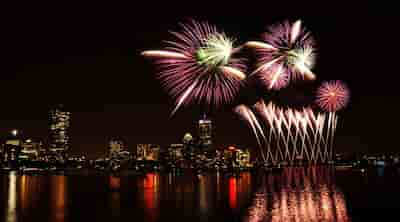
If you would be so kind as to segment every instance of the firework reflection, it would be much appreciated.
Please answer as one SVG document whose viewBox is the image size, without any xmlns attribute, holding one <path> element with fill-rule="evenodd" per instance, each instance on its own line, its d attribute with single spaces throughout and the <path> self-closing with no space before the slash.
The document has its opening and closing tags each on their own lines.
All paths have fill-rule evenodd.
<svg viewBox="0 0 400 222">
<path fill-rule="evenodd" d="M 291 168 L 285 169 L 284 173 L 280 176 L 268 176 L 264 181 L 261 187 L 254 196 L 252 204 L 244 221 L 254 222 L 257 221 L 335 221 L 344 222 L 351 221 L 348 215 L 347 209 L 343 193 L 335 186 L 333 172 L 331 168 L 319 167 L 311 167 L 309 168 Z"/>
</svg>

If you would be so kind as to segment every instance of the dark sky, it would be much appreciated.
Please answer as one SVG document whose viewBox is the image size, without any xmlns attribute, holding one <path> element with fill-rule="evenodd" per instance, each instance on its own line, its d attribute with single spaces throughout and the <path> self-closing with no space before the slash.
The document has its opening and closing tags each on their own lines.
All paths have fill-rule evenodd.
<svg viewBox="0 0 400 222">
<path fill-rule="evenodd" d="M 140 51 L 161 47 L 161 41 L 170 38 L 167 30 L 176 30 L 177 23 L 189 17 L 213 23 L 230 35 L 236 37 L 239 43 L 249 40 L 256 40 L 267 25 L 287 18 L 293 20 L 300 18 L 317 39 L 319 51 L 316 68 L 317 81 L 292 91 L 273 96 L 284 103 L 301 98 L 303 94 L 310 94 L 323 80 L 340 79 L 348 83 L 352 93 L 351 104 L 340 115 L 336 146 L 339 151 L 364 151 L 373 152 L 398 150 L 397 139 L 400 108 L 398 101 L 400 91 L 398 86 L 399 64 L 399 18 L 384 12 L 377 12 L 375 5 L 347 5 L 311 4 L 307 6 L 269 4 L 261 5 L 241 5 L 205 4 L 198 6 L 172 4 L 152 2 L 143 5 L 123 4 L 74 4 L 70 3 L 21 5 L 6 7 L 1 31 L 3 40 L 1 49 L 0 74 L 0 92 L 2 104 L 0 111 L 0 135 L 4 135 L 12 128 L 22 129 L 27 136 L 46 138 L 48 110 L 53 104 L 62 103 L 72 112 L 72 126 L 71 131 L 73 152 L 86 152 L 93 156 L 105 152 L 107 140 L 112 136 L 121 136 L 127 139 L 130 151 L 138 143 L 157 143 L 166 144 L 180 141 L 184 133 L 188 131 L 195 133 L 195 124 L 201 113 L 196 106 L 181 109 L 174 117 L 168 118 L 173 105 L 154 77 L 154 70 L 151 64 L 139 56 Z M 236 144 L 249 147 L 255 146 L 255 141 L 246 125 L 235 116 L 228 106 L 212 114 L 216 125 L 216 144 Z M 241 99 L 250 103 L 263 95 L 261 91 L 244 90 Z"/>
</svg>

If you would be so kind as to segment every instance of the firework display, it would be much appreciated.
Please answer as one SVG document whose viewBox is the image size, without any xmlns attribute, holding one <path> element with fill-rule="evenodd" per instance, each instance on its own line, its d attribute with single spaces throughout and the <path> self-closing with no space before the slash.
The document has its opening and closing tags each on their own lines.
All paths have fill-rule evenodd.
<svg viewBox="0 0 400 222">
<path fill-rule="evenodd" d="M 299 160 L 303 160 L 314 163 L 326 162 L 332 160 L 332 139 L 337 121 L 337 116 L 332 116 L 330 120 L 325 113 L 316 113 L 309 107 L 298 110 L 289 108 L 283 109 L 271 103 L 267 105 L 261 100 L 252 107 L 260 117 L 265 126 L 263 130 L 258 127 L 252 127 L 254 134 L 258 132 L 264 132 L 261 134 L 263 139 L 261 153 L 264 160 L 269 163 L 275 164 L 285 162 L 291 164 Z M 260 125 L 257 120 L 250 118 L 246 118 L 244 112 L 238 112 L 250 126 L 254 126 L 256 121 Z M 240 105 L 242 110 L 252 110 L 244 105 Z"/>
<path fill-rule="evenodd" d="M 182 32 L 171 32 L 175 37 L 177 41 L 166 41 L 170 45 L 162 50 L 151 50 L 142 52 L 143 56 L 154 59 L 159 71 L 158 76 L 163 86 L 166 90 L 175 100 L 176 105 L 172 113 L 173 115 L 181 105 L 185 105 L 191 102 L 203 102 L 208 105 L 213 105 L 218 106 L 225 103 L 228 103 L 236 96 L 242 80 L 246 78 L 244 72 L 246 68 L 242 58 L 234 58 L 235 52 L 239 50 L 234 47 L 233 40 L 225 35 L 223 32 L 219 32 L 215 27 L 207 23 L 200 23 L 192 21 L 186 24 L 181 24 Z"/>
<path fill-rule="evenodd" d="M 328 112 L 332 112 L 333 113 L 345 107 L 347 104 L 349 100 L 349 92 L 348 88 L 345 84 L 338 80 L 334 81 L 324 82 L 319 88 L 317 92 L 317 104 L 324 110 Z"/>
<path fill-rule="evenodd" d="M 315 44 L 310 32 L 303 28 L 300 19 L 292 24 L 287 21 L 275 25 L 270 27 L 267 32 L 262 35 L 263 42 L 253 41 L 247 42 L 246 46 L 256 50 L 258 62 L 258 68 L 252 73 L 256 73 L 262 76 L 269 75 L 275 76 L 275 80 L 280 78 L 296 80 L 297 79 L 306 79 L 315 80 L 315 74 L 310 70 L 313 68 L 316 53 Z M 274 88 L 274 84 L 279 84 L 279 80 L 278 82 L 271 81 L 269 88 Z M 274 66 L 278 63 L 278 67 Z M 281 75 L 286 77 L 278 77 Z M 282 86 L 276 87 L 281 88 Z"/>
<path fill-rule="evenodd" d="M 280 64 L 274 64 L 267 70 L 266 70 L 264 74 L 259 77 L 261 81 L 268 89 L 279 90 L 288 86 L 289 82 L 289 76 L 287 72 L 284 72 L 284 67 Z"/>
<path fill-rule="evenodd" d="M 262 146 L 262 143 L 260 139 L 259 134 L 260 133 L 263 139 L 264 140 L 265 140 L 265 136 L 261 127 L 256 117 L 250 108 L 242 104 L 234 108 L 234 112 L 238 114 L 244 121 L 246 121 L 251 128 L 257 140 L 263 160 L 265 161 L 267 160 L 265 157 Z"/>
<path fill-rule="evenodd" d="M 158 70 L 158 77 L 162 85 L 175 101 L 175 106 L 171 114 L 172 116 L 180 107 L 196 102 L 219 108 L 220 105 L 231 103 L 238 93 L 240 88 L 247 79 L 245 59 L 238 53 L 244 46 L 253 49 L 256 54 L 256 69 L 250 73 L 256 75 L 259 81 L 266 89 L 278 91 L 286 87 L 294 80 L 315 80 L 316 77 L 312 70 L 314 66 L 316 54 L 316 44 L 310 32 L 304 28 L 301 21 L 292 22 L 286 21 L 270 26 L 262 36 L 262 41 L 250 41 L 241 46 L 235 46 L 233 39 L 206 22 L 199 22 L 191 21 L 181 25 L 182 31 L 170 33 L 175 37 L 175 41 L 167 41 L 168 46 L 161 50 L 153 50 L 143 51 L 142 55 L 153 60 Z M 263 161 L 274 164 L 285 162 L 290 164 L 298 160 L 305 160 L 313 163 L 330 161 L 333 157 L 333 140 L 338 119 L 336 112 L 344 108 L 349 100 L 349 91 L 346 85 L 339 81 L 329 81 L 322 84 L 317 91 L 316 102 L 323 112 L 317 112 L 309 107 L 300 109 L 280 108 L 271 102 L 267 105 L 262 99 L 253 106 L 240 105 L 233 109 L 250 127 L 258 143 Z"/>
<path fill-rule="evenodd" d="M 333 155 L 333 149 L 334 133 L 336 130 L 337 122 L 338 116 L 337 118 L 336 112 L 344 108 L 348 103 L 350 94 L 347 86 L 342 82 L 337 80 L 335 81 L 330 81 L 322 83 L 317 92 L 316 98 L 317 97 L 316 101 L 320 108 L 328 113 L 326 140 L 324 151 L 325 153 L 329 153 L 329 157 Z"/>
</svg>

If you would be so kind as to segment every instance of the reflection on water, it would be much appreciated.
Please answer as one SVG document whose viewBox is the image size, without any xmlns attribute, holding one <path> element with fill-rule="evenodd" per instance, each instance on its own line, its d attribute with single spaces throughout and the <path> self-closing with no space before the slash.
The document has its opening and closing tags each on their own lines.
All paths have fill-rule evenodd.
<svg viewBox="0 0 400 222">
<path fill-rule="evenodd" d="M 236 178 L 234 177 L 230 178 L 229 179 L 229 204 L 232 209 L 235 209 L 237 206 L 237 189 Z"/>
<path fill-rule="evenodd" d="M 253 222 L 258 221 L 339 221 L 343 222 L 350 221 L 346 208 L 344 197 L 340 190 L 335 186 L 333 174 L 333 169 L 329 168 L 324 168 L 313 167 L 309 168 L 286 168 L 281 176 L 268 176 L 263 180 L 260 188 L 255 194 L 247 216 L 245 217 L 245 221 Z"/>
<path fill-rule="evenodd" d="M 159 193 L 158 195 L 159 182 L 158 184 L 159 178 L 159 174 L 149 173 L 142 179 L 144 180 L 138 180 L 139 183 L 142 183 L 143 193 L 143 199 L 145 204 L 145 208 L 146 214 L 149 219 L 149 221 L 156 221 L 158 218 L 158 204 L 159 198 L 158 200 Z"/>
<path fill-rule="evenodd" d="M 67 185 L 67 177 L 65 176 L 52 176 L 51 179 L 51 203 L 52 203 L 51 207 L 53 208 L 51 211 L 50 218 L 51 216 L 51 221 L 62 222 L 66 221 L 65 220 L 66 214 L 67 196 L 68 198 Z"/>
<path fill-rule="evenodd" d="M 7 214 L 6 212 L 7 218 L 7 222 L 13 222 L 17 221 L 16 206 L 16 200 L 16 179 L 17 177 L 14 171 L 9 174 L 8 183 L 9 181 L 8 188 L 8 197 Z"/>
<path fill-rule="evenodd" d="M 231 218 L 240 218 L 239 217 L 251 196 L 252 189 L 251 174 L 248 171 L 237 178 L 228 178 L 217 173 L 211 173 L 198 176 L 191 173 L 180 174 L 172 173 L 168 174 L 148 173 L 143 177 L 129 178 L 128 180 L 134 181 L 131 186 L 131 192 L 137 195 L 138 202 L 132 205 L 136 211 L 136 216 L 143 217 L 142 221 L 155 221 L 179 218 L 179 221 L 185 221 L 189 220 L 196 221 L 212 221 L 222 217 L 220 215 L 227 215 L 224 219 Z M 133 188 L 137 185 L 137 191 Z"/>
<path fill-rule="evenodd" d="M 113 191 L 110 196 L 110 203 L 111 217 L 115 219 L 120 218 L 120 195 L 121 181 L 120 177 L 110 176 L 109 177 L 109 185 L 112 191 Z"/>
<path fill-rule="evenodd" d="M 285 169 L 281 175 L 258 175 L 247 172 L 241 173 L 239 177 L 229 177 L 215 173 L 205 174 L 199 177 L 189 172 L 181 174 L 172 173 L 168 174 L 148 173 L 143 176 L 118 177 L 105 175 L 99 176 L 57 176 L 53 175 L 37 176 L 18 175 L 14 173 L 0 175 L 2 189 L 0 189 L 0 206 L 4 206 L 2 211 L 5 217 L 0 221 L 16 222 L 49 221 L 53 222 L 82 221 L 141 221 L 251 221 L 350 221 L 344 196 L 336 185 L 333 169 L 321 167 Z M 122 211 L 127 212 L 126 217 L 122 218 Z M 340 181 L 338 176 L 338 185 Z"/>
</svg>

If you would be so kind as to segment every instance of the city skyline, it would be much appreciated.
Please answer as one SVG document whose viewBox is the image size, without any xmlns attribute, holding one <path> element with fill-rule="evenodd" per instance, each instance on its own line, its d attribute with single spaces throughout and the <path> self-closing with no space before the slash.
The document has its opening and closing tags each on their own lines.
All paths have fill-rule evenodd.
<svg viewBox="0 0 400 222">
<path fill-rule="evenodd" d="M 51 21 L 45 14 L 35 16 L 27 21 L 31 14 L 25 13 L 16 20 L 18 30 L 10 29 L 10 45 L 2 52 L 3 56 L 0 93 L 4 95 L 0 121 L 0 136 L 6 136 L 10 129 L 17 128 L 27 135 L 47 139 L 48 111 L 54 104 L 63 103 L 72 114 L 71 129 L 71 153 L 103 154 L 106 150 L 108 139 L 119 135 L 127 140 L 129 150 L 134 148 L 137 143 L 168 144 L 178 142 L 186 132 L 196 134 L 196 123 L 204 111 L 195 106 L 179 110 L 174 117 L 168 118 L 173 106 L 172 101 L 161 88 L 154 75 L 154 70 L 149 63 L 139 55 L 141 50 L 160 47 L 160 40 L 171 38 L 166 31 L 176 29 L 176 24 L 188 17 L 181 14 L 171 18 L 163 14 L 153 15 L 145 21 L 127 15 L 120 18 L 104 18 L 99 14 L 91 18 L 79 13 L 75 18 L 54 17 Z M 283 105 L 296 105 L 309 104 L 311 95 L 322 80 L 343 79 L 352 90 L 352 101 L 339 120 L 335 146 L 338 151 L 361 151 L 368 152 L 395 151 L 395 130 L 390 130 L 400 122 L 396 114 L 400 109 L 396 103 L 399 93 L 396 89 L 395 45 L 389 47 L 379 47 L 383 43 L 396 41 L 395 20 L 388 16 L 369 15 L 367 11 L 357 17 L 347 14 L 335 16 L 290 16 L 291 21 L 300 18 L 311 29 L 318 40 L 319 57 L 316 69 L 319 73 L 316 83 L 295 86 L 299 90 L 289 89 L 278 94 L 268 95 L 263 90 L 245 91 L 237 101 L 254 102 L 260 97 L 271 98 Z M 257 14 L 238 18 L 232 13 L 225 16 L 210 15 L 206 17 L 190 16 L 197 19 L 206 20 L 224 29 L 229 33 L 237 33 L 238 42 L 259 38 L 259 34 L 269 24 L 284 19 L 288 16 Z M 231 110 L 229 105 L 210 115 L 216 127 L 214 140 L 216 144 L 236 144 L 247 147 L 256 147 L 256 141 L 247 128 Z"/>
</svg>

